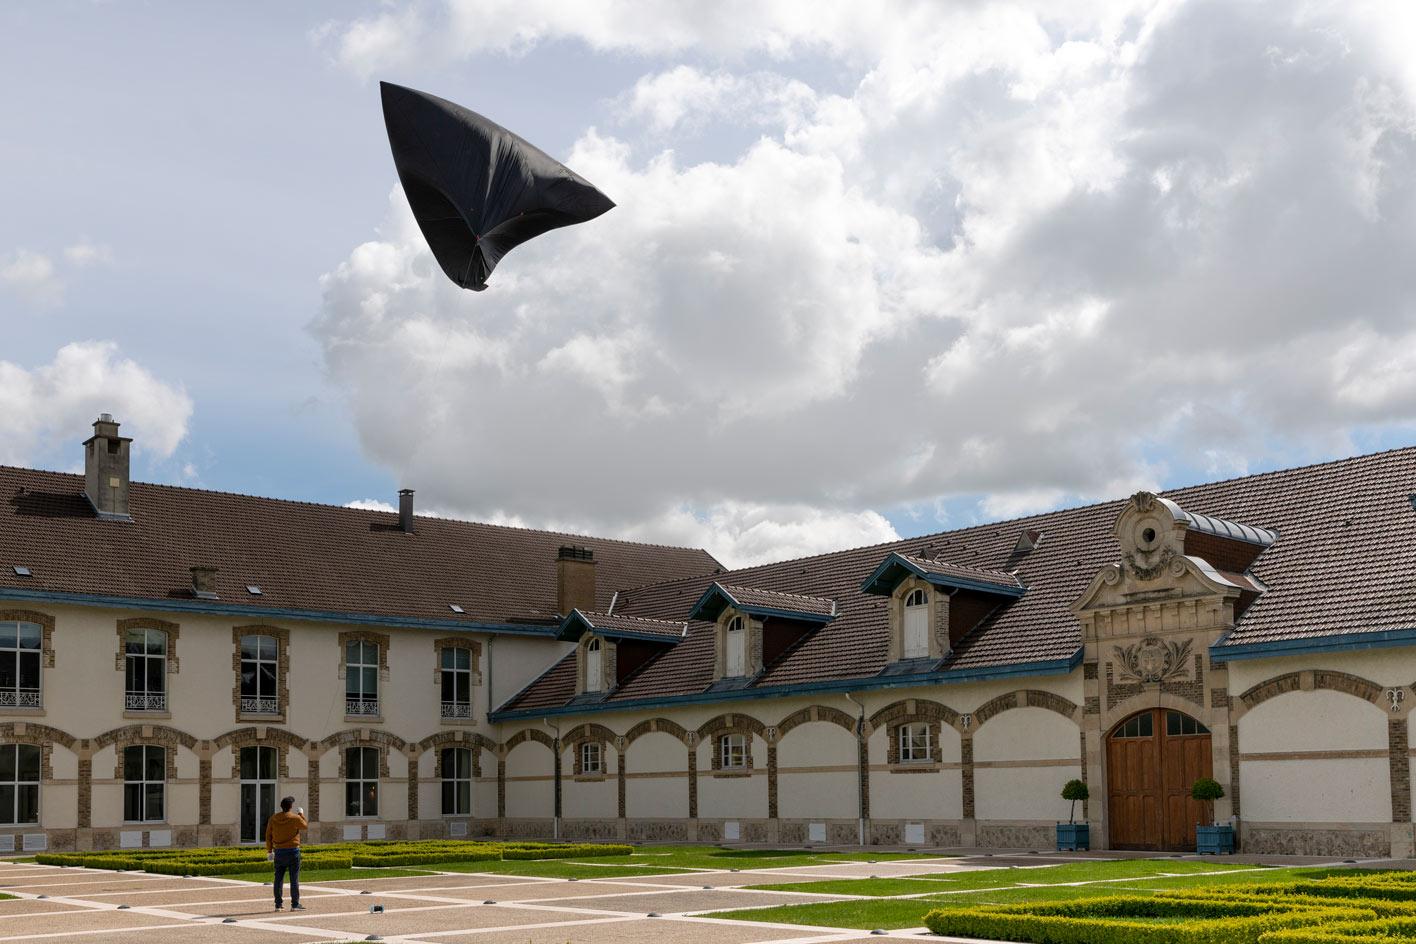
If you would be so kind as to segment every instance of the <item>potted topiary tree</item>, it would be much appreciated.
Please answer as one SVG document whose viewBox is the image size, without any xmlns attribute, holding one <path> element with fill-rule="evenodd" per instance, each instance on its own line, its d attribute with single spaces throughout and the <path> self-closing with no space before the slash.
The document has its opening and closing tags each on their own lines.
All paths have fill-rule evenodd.
<svg viewBox="0 0 1416 944">
<path fill-rule="evenodd" d="M 1205 803 L 1210 824 L 1197 824 L 1196 832 L 1197 842 L 1197 853 L 1202 854 L 1233 854 L 1235 850 L 1235 833 L 1233 825 L 1213 823 L 1213 802 L 1225 795 L 1222 786 L 1211 778 L 1199 778 L 1193 784 L 1190 793 L 1192 799 Z"/>
<path fill-rule="evenodd" d="M 1057 849 L 1063 851 L 1089 850 L 1089 823 L 1075 823 L 1075 807 L 1077 801 L 1086 801 L 1089 797 L 1089 790 L 1086 784 L 1080 780 L 1074 779 L 1067 782 L 1061 792 L 1061 798 L 1071 801 L 1071 809 L 1069 813 L 1069 823 L 1065 824 L 1058 823 L 1056 827 Z"/>
</svg>

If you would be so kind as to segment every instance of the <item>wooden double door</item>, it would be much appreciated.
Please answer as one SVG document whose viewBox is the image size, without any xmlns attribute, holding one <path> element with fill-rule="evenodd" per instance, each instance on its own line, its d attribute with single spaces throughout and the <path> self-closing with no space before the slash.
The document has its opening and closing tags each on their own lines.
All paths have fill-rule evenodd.
<svg viewBox="0 0 1416 944">
<path fill-rule="evenodd" d="M 1212 776 L 1211 734 L 1205 726 L 1182 712 L 1158 708 L 1136 713 L 1119 724 L 1109 733 L 1106 743 L 1109 839 L 1111 848 L 1150 850 L 1194 850 L 1195 828 L 1208 814 L 1206 804 L 1190 799 L 1190 788 L 1196 779 Z"/>
</svg>

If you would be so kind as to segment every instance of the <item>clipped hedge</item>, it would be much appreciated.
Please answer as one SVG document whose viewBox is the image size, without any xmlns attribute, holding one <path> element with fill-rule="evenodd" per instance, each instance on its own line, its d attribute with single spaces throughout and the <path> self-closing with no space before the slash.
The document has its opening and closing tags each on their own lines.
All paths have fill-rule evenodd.
<svg viewBox="0 0 1416 944">
<path fill-rule="evenodd" d="M 1294 894 L 1288 885 L 1254 886 L 1252 891 L 1244 890 L 1251 887 L 1203 889 L 1181 889 L 1155 892 L 1156 897 L 1179 900 L 1232 901 L 1270 905 L 1279 904 L 1285 907 L 1332 907 L 1336 904 L 1331 897 Z M 1366 897 L 1342 898 L 1339 907 L 1353 907 L 1372 911 L 1380 917 L 1416 916 L 1416 902 Z"/>
<path fill-rule="evenodd" d="M 1375 911 L 1344 907 L 1285 909 L 1276 903 L 1258 902 L 1185 900 L 1135 896 L 1120 896 L 1047 904 L 1006 905 L 930 911 L 923 922 L 936 935 L 1051 944 L 1256 944 L 1267 932 L 1339 921 L 1346 922 L 1376 919 Z"/>
<path fill-rule="evenodd" d="M 1416 917 L 1378 919 L 1374 921 L 1341 922 L 1315 927 L 1288 929 L 1266 933 L 1260 937 L 1259 944 L 1394 944 L 1398 941 L 1416 939 Z"/>
<path fill-rule="evenodd" d="M 503 848 L 501 858 L 508 860 L 527 860 L 613 856 L 630 856 L 634 848 L 628 845 L 608 844 L 578 844 L 550 845 L 508 845 Z"/>
</svg>

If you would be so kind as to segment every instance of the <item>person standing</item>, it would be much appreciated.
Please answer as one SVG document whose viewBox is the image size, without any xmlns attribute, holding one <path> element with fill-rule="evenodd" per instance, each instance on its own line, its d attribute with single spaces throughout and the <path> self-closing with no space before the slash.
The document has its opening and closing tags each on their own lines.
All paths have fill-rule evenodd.
<svg viewBox="0 0 1416 944">
<path fill-rule="evenodd" d="M 292 813 L 295 801 L 293 795 L 281 799 L 281 811 L 271 816 L 266 825 L 265 840 L 268 856 L 274 863 L 274 879 L 273 883 L 275 910 L 283 910 L 282 892 L 285 875 L 289 871 L 292 910 L 306 910 L 300 903 L 299 878 L 301 862 L 300 834 L 309 828 L 303 807 Z"/>
</svg>

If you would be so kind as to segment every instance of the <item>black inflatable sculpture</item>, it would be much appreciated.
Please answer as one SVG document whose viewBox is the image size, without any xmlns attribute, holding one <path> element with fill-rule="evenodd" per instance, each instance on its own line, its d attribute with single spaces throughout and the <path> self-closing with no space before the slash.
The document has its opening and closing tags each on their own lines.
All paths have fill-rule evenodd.
<svg viewBox="0 0 1416 944">
<path fill-rule="evenodd" d="M 516 135 L 468 109 L 429 94 L 388 83 L 381 83 L 383 113 L 398 175 L 421 230 L 444 273 L 461 287 L 481 291 L 501 258 L 513 248 L 552 229 L 588 221 L 611 209 L 615 204 L 584 179 Z"/>
</svg>

